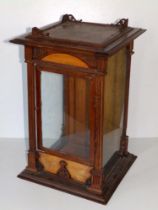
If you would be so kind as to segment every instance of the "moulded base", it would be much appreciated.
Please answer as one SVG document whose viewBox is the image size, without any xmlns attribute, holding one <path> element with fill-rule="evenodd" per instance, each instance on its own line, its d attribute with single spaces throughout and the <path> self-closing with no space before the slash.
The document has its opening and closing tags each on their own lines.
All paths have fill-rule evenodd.
<svg viewBox="0 0 158 210">
<path fill-rule="evenodd" d="M 110 160 L 106 166 L 104 170 L 105 177 L 104 180 L 103 190 L 102 194 L 96 194 L 88 190 L 88 188 L 84 185 L 71 181 L 67 180 L 64 180 L 60 178 L 55 175 L 41 171 L 39 172 L 33 172 L 26 169 L 18 175 L 18 177 L 23 179 L 37 183 L 46 186 L 60 190 L 91 200 L 104 204 L 106 204 L 125 175 L 137 157 L 129 153 L 125 156 L 120 156 L 118 152 L 116 152 Z"/>
</svg>

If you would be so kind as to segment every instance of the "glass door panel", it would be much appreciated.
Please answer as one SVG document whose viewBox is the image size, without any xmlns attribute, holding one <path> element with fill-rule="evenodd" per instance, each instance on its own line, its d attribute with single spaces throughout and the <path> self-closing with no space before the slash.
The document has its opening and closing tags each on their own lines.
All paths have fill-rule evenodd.
<svg viewBox="0 0 158 210">
<path fill-rule="evenodd" d="M 44 71 L 41 71 L 40 77 L 41 99 L 41 132 L 42 146 L 52 151 L 57 151 L 60 153 L 67 154 L 84 159 L 89 160 L 90 141 L 89 120 L 89 106 L 90 108 L 89 99 L 89 89 L 90 87 L 89 80 L 68 76 L 61 74 L 52 73 Z"/>
<path fill-rule="evenodd" d="M 108 71 L 107 69 L 108 74 L 105 77 L 104 98 L 104 117 L 103 130 L 104 134 L 103 139 L 103 166 L 107 165 L 106 164 L 114 154 L 115 152 L 119 150 L 120 146 L 120 141 L 122 133 L 123 124 L 124 106 L 125 89 L 126 71 L 126 49 L 124 48 L 114 55 L 109 58 L 108 63 Z"/>
</svg>

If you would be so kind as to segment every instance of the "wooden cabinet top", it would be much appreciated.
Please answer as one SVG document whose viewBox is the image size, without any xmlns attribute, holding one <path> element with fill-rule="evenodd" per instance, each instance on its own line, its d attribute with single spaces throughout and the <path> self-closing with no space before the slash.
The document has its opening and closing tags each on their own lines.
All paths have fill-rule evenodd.
<svg viewBox="0 0 158 210">
<path fill-rule="evenodd" d="M 35 28 L 37 27 L 32 28 L 32 33 L 26 34 L 19 37 L 13 39 L 11 42 L 14 43 L 32 46 L 37 47 L 59 47 L 87 51 L 94 52 L 98 52 L 107 54 L 111 54 L 130 42 L 136 38 L 146 30 L 138 28 L 133 28 L 128 26 L 128 19 L 122 19 L 115 24 L 102 24 L 83 22 L 80 19 L 79 21 L 74 18 L 73 15 L 67 15 L 67 14 L 63 16 L 61 21 L 55 24 L 50 25 L 42 28 Z"/>
</svg>

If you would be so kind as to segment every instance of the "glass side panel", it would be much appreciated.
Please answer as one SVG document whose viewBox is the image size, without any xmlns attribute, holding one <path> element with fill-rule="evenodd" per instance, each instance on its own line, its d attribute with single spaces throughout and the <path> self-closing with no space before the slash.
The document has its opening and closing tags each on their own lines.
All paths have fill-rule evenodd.
<svg viewBox="0 0 158 210">
<path fill-rule="evenodd" d="M 125 49 L 123 49 L 108 59 L 108 73 L 105 77 L 104 101 L 104 124 L 103 131 L 104 129 L 103 156 L 103 164 L 105 165 L 115 152 L 119 150 L 120 144 L 120 139 L 122 132 L 123 119 L 124 105 L 125 85 L 126 69 L 126 56 Z"/>
<path fill-rule="evenodd" d="M 65 76 L 61 74 L 51 73 L 43 71 L 41 73 L 41 105 L 42 137 L 42 141 L 43 147 L 48 149 L 57 151 L 61 153 L 67 154 L 84 159 L 89 159 L 89 146 L 90 142 L 89 121 L 89 81 L 84 79 L 78 78 L 74 78 L 69 76 Z"/>
</svg>

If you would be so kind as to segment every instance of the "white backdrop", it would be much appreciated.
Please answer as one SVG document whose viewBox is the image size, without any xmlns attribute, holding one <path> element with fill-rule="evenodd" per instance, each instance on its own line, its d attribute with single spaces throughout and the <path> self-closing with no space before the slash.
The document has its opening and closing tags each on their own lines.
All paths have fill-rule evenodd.
<svg viewBox="0 0 158 210">
<path fill-rule="evenodd" d="M 152 0 L 149 1 L 145 0 L 80 0 L 33 0 L 11 0 L 0 0 L 0 74 L 0 137 L 14 137 L 19 138 L 27 136 L 27 111 L 26 101 L 26 70 L 23 61 L 23 48 L 16 45 L 10 44 L 7 41 L 15 36 L 26 32 L 30 28 L 35 26 L 39 27 L 57 21 L 61 15 L 67 13 L 72 14 L 78 19 L 82 19 L 85 21 L 100 22 L 104 23 L 108 22 L 110 23 L 119 18 L 129 18 L 130 26 L 146 28 L 148 31 L 135 41 L 135 53 L 133 57 L 130 93 L 129 116 L 128 134 L 132 137 L 158 137 L 158 96 L 157 92 L 158 88 L 158 72 L 157 67 L 158 57 L 157 53 L 158 43 L 157 35 L 158 31 L 157 24 L 158 17 L 157 13 L 158 9 L 158 0 Z"/>
</svg>

